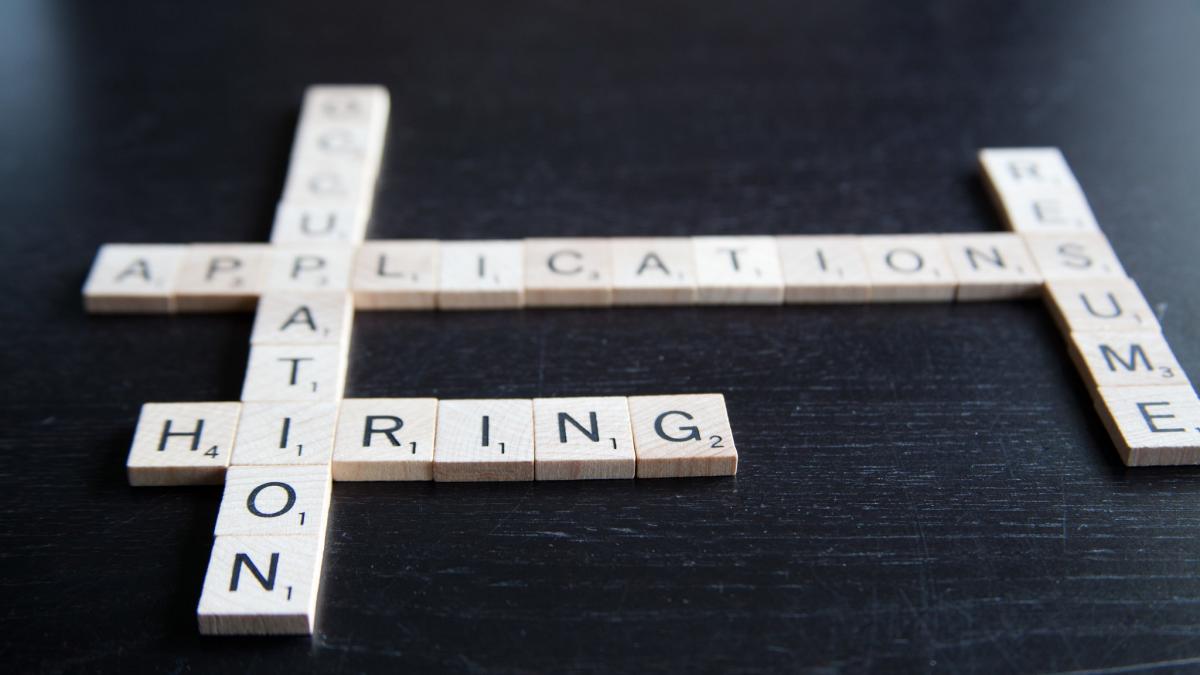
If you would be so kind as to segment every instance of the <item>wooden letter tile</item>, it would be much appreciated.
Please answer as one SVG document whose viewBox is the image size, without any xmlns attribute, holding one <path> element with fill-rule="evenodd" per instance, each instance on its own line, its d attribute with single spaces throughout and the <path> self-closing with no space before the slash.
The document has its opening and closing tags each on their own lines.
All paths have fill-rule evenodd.
<svg viewBox="0 0 1200 675">
<path fill-rule="evenodd" d="M 341 402 L 332 466 L 333 478 L 338 481 L 432 481 L 435 440 L 435 426 L 438 414 L 438 401 L 432 398 L 382 399 L 346 399 Z"/>
<path fill-rule="evenodd" d="M 142 407 L 127 463 L 128 481 L 135 486 L 221 484 L 231 457 L 242 404 L 235 402 L 198 402 L 194 403 L 146 403 Z"/>
<path fill-rule="evenodd" d="M 359 207 L 348 205 L 327 205 L 292 202 L 282 202 L 277 206 L 270 241 L 275 244 L 307 244 L 325 242 L 341 245 L 350 245 L 361 241 L 365 238 L 366 220 L 364 210 Z"/>
<path fill-rule="evenodd" d="M 785 288 L 784 302 L 794 304 L 817 303 L 860 303 L 869 301 L 870 281 L 858 236 L 782 236 L 776 238 Z"/>
<path fill-rule="evenodd" d="M 956 293 L 957 279 L 938 236 L 928 235 L 902 235 L 898 236 L 865 236 L 860 238 L 872 284 L 871 297 L 872 302 L 929 302 L 953 300 Z"/>
<path fill-rule="evenodd" d="M 300 246 L 274 247 L 270 254 L 265 291 L 346 291 L 349 287 L 349 276 L 353 249 L 349 247 L 322 245 L 318 246 Z"/>
<path fill-rule="evenodd" d="M 1046 282 L 1047 302 L 1064 335 L 1074 332 L 1137 331 L 1159 331 L 1157 319 L 1136 285 L 1130 278 L 1102 278 L 1079 281 L 1050 281 Z"/>
<path fill-rule="evenodd" d="M 352 280 L 356 308 L 364 309 L 432 309 L 436 305 L 439 271 L 439 243 L 432 240 L 413 240 L 409 241 L 370 241 L 358 249 Z"/>
<path fill-rule="evenodd" d="M 178 311 L 252 311 L 262 288 L 267 246 L 259 244 L 195 244 L 188 247 L 176 285 L 176 301 Z"/>
<path fill-rule="evenodd" d="M 1200 402 L 1191 386 L 1151 386 L 1147 387 L 1100 387 L 1097 407 L 1124 462 L 1129 466 L 1160 465 L 1200 465 Z"/>
<path fill-rule="evenodd" d="M 627 399 L 623 397 L 589 397 L 585 398 L 543 398 L 534 400 L 535 444 L 535 470 L 537 480 L 560 480 L 634 478 L 636 469 L 636 457 L 633 444 Z"/>
<path fill-rule="evenodd" d="M 231 466 L 260 465 L 328 465 L 331 461 L 339 404 L 331 402 L 245 403 L 236 438 Z"/>
<path fill-rule="evenodd" d="M 564 239 L 526 239 L 524 252 L 526 305 L 530 307 L 552 307 L 603 306 L 612 305 L 611 242 L 607 239 Z"/>
<path fill-rule="evenodd" d="M 175 310 L 174 285 L 187 247 L 183 245 L 106 244 L 100 248 L 83 289 L 85 310 L 94 313 L 167 313 Z"/>
<path fill-rule="evenodd" d="M 521 481 L 534 479 L 533 409 L 531 400 L 507 399 L 483 400 L 440 400 L 438 406 L 437 433 L 433 467 L 434 479 L 438 481 Z"/>
<path fill-rule="evenodd" d="M 1009 233 L 979 233 L 981 234 L 943 235 L 941 240 L 958 282 L 956 300 L 963 301 L 996 300 L 1035 297 L 1039 296 L 1044 280 L 1028 251 L 1021 236 Z"/>
<path fill-rule="evenodd" d="M 200 633 L 208 635 L 242 635 L 311 634 L 313 630 L 325 538 L 313 536 L 219 536 L 215 539 L 197 612 Z"/>
<path fill-rule="evenodd" d="M 647 478 L 736 475 L 738 455 L 731 432 L 723 395 L 719 394 L 636 396 L 628 399 L 637 459 L 637 478 Z"/>
<path fill-rule="evenodd" d="M 1040 232 L 1098 231 L 1098 226 L 1082 190 L 1057 148 L 1015 148 L 1011 149 L 985 149 L 980 152 L 979 159 L 985 182 L 1011 230 L 1023 233 Z"/>
<path fill-rule="evenodd" d="M 698 289 L 697 301 L 701 304 L 756 304 L 777 305 L 783 302 L 783 280 L 775 238 L 768 236 L 711 236 L 693 238 Z"/>
<path fill-rule="evenodd" d="M 1175 385 L 1189 384 L 1186 374 L 1180 366 L 1162 335 L 1157 332 L 1130 332 L 1093 333 L 1071 333 L 1069 341 L 1071 355 L 1085 381 L 1093 391 L 1097 387 Z"/>
<path fill-rule="evenodd" d="M 306 535 L 324 538 L 330 500 L 331 480 L 328 466 L 290 466 L 284 467 L 234 466 L 227 471 L 224 491 L 214 534 L 218 536 L 229 535 Z"/>
<path fill-rule="evenodd" d="M 496 240 L 492 241 L 443 241 L 440 246 L 441 252 L 438 306 L 442 309 L 489 309 L 516 308 L 524 306 L 524 281 L 523 244 L 519 241 Z"/>
<path fill-rule="evenodd" d="M 690 238 L 612 238 L 613 274 L 613 305 L 683 305 L 695 303 L 697 293 L 693 248 Z"/>
<path fill-rule="evenodd" d="M 265 294 L 259 299 L 257 312 L 251 337 L 251 344 L 299 344 L 304 345 L 327 344 L 337 345 L 348 343 L 353 319 L 353 304 L 349 295 L 343 292 L 322 292 L 312 293 L 277 292 Z"/>
<path fill-rule="evenodd" d="M 318 401 L 339 399 L 342 395 L 345 377 L 347 344 L 333 345 L 292 345 L 260 344 L 251 347 L 245 379 L 241 397 L 243 401 Z"/>
<path fill-rule="evenodd" d="M 1024 235 L 1025 242 L 1041 272 L 1047 280 L 1082 279 L 1100 277 L 1125 277 L 1125 272 L 1105 236 L 1098 232 L 1082 232 L 1069 234 L 1038 234 Z"/>
</svg>

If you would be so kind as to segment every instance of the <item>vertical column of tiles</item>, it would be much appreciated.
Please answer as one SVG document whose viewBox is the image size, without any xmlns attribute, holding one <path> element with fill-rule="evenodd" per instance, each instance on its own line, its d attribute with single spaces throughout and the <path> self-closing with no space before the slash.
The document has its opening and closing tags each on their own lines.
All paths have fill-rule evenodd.
<svg viewBox="0 0 1200 675">
<path fill-rule="evenodd" d="M 1098 231 L 1098 225 L 1080 186 L 1058 148 L 990 148 L 979 151 L 979 161 L 986 184 L 1010 229 L 1018 233 Z"/>
</svg>

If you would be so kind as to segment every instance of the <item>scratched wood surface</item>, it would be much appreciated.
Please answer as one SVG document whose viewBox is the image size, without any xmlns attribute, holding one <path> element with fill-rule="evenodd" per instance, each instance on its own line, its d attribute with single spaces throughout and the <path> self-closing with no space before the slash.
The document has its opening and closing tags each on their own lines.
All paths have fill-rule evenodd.
<svg viewBox="0 0 1200 675">
<path fill-rule="evenodd" d="M 1200 470 L 1123 470 L 1049 316 L 1037 302 L 958 305 L 362 314 L 356 318 L 348 396 L 520 397 L 724 391 L 741 460 L 737 478 L 583 483 L 335 485 L 317 631 L 312 639 L 204 639 L 194 619 L 221 490 L 128 487 L 122 467 L 141 402 L 237 399 L 248 349 L 250 316 L 98 317 L 81 312 L 78 289 L 100 242 L 266 241 L 304 85 L 329 81 L 384 82 L 395 102 L 373 233 L 376 238 L 992 231 L 1000 227 L 973 168 L 976 147 L 1035 144 L 1062 146 L 1123 263 L 1148 296 L 1183 367 L 1200 382 L 1200 244 L 1197 237 L 1200 13 L 1187 3 L 881 3 L 802 8 L 799 3 L 687 3 L 643 4 L 536 2 L 521 6 L 449 2 L 376 9 L 312 2 L 240 7 L 6 3 L 0 9 L 0 174 L 3 348 L 0 352 L 0 659 L 14 671 L 660 671 L 925 670 L 1006 673 L 1200 662 Z"/>
</svg>

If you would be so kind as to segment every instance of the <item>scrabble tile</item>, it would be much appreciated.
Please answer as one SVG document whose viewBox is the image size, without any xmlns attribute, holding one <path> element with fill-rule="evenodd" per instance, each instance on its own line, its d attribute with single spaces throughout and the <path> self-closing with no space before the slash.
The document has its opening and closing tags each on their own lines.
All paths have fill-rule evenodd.
<svg viewBox="0 0 1200 675">
<path fill-rule="evenodd" d="M 985 178 L 997 192 L 1010 192 L 1035 188 L 1059 190 L 1064 189 L 1070 190 L 1078 189 L 1078 183 L 1060 150 L 1054 147 L 1030 148 L 987 148 L 979 150 L 978 159 Z"/>
<path fill-rule="evenodd" d="M 232 452 L 242 404 L 235 402 L 198 402 L 194 403 L 146 403 L 142 407 L 127 462 L 128 483 L 135 486 L 219 484 L 223 481 Z"/>
<path fill-rule="evenodd" d="M 437 438 L 433 465 L 434 479 L 438 481 L 523 481 L 534 480 L 533 408 L 531 400 L 492 399 L 488 400 L 441 400 L 438 406 Z"/>
<path fill-rule="evenodd" d="M 231 466 L 266 465 L 329 465 L 331 461 L 338 414 L 338 403 L 334 401 L 315 402 L 249 402 L 244 404 L 235 442 Z"/>
<path fill-rule="evenodd" d="M 1119 387 L 1100 387 L 1097 408 L 1125 464 L 1129 466 L 1162 465 L 1200 465 L 1200 402 L 1191 386 L 1181 386 Z"/>
<path fill-rule="evenodd" d="M 438 307 L 442 309 L 493 309 L 522 307 L 525 303 L 523 245 L 520 241 L 493 240 L 489 241 L 442 241 L 438 293 Z"/>
<path fill-rule="evenodd" d="M 963 301 L 994 300 L 1035 297 L 1039 296 L 1044 279 L 1019 235 L 1007 233 L 981 233 L 977 234 L 943 235 L 941 240 L 957 280 L 956 300 Z"/>
<path fill-rule="evenodd" d="M 344 399 L 341 403 L 332 465 L 333 479 L 339 481 L 432 481 L 435 440 L 435 426 L 438 414 L 438 400 L 431 398 L 379 399 Z"/>
<path fill-rule="evenodd" d="M 338 245 L 348 245 L 360 242 L 365 238 L 367 219 L 365 210 L 358 206 L 309 204 L 297 202 L 282 202 L 277 206 L 270 241 L 275 244 L 297 244 L 328 243 Z"/>
<path fill-rule="evenodd" d="M 558 306 L 563 307 L 612 305 L 611 243 L 608 239 L 562 238 L 558 239 L 528 239 L 524 241 L 525 289 L 525 304 L 530 307 Z"/>
<path fill-rule="evenodd" d="M 351 247 L 325 245 L 305 246 L 274 246 L 270 254 L 264 291 L 348 291 L 353 251 Z"/>
<path fill-rule="evenodd" d="M 1171 385 L 1181 385 L 1189 383 L 1186 373 L 1180 366 L 1163 336 L 1157 332 L 1072 333 L 1069 338 L 1071 356 L 1088 385 L 1093 390 L 1097 387 Z"/>
<path fill-rule="evenodd" d="M 215 539 L 197 611 L 199 630 L 204 635 L 311 635 L 314 627 L 317 597 L 325 543 L 323 537 L 309 536 L 219 536 Z"/>
<path fill-rule="evenodd" d="M 223 495 L 214 532 L 215 536 L 234 535 L 307 535 L 324 539 L 330 501 L 331 482 L 329 466 L 292 466 L 274 467 L 252 466 L 233 466 L 227 471 Z"/>
<path fill-rule="evenodd" d="M 738 457 L 726 410 L 724 398 L 721 394 L 698 394 L 694 395 L 630 396 L 628 402 L 635 446 L 638 478 L 709 476 L 736 475 Z"/>
<path fill-rule="evenodd" d="M 693 246 L 690 238 L 630 238 L 611 239 L 613 266 L 613 305 L 683 305 L 695 303 L 697 294 Z"/>
<path fill-rule="evenodd" d="M 322 124 L 345 124 L 368 128 L 377 127 L 385 124 L 389 111 L 390 100 L 387 89 L 378 85 L 312 85 L 306 91 L 303 100 L 299 124 L 301 128 Z"/>
<path fill-rule="evenodd" d="M 783 279 L 774 237 L 764 236 L 711 236 L 693 238 L 698 289 L 697 302 L 701 304 L 759 304 L 775 305 L 783 303 Z"/>
<path fill-rule="evenodd" d="M 1037 234 L 1023 235 L 1027 246 L 1044 277 L 1049 280 L 1093 278 L 1097 277 L 1126 276 L 1123 268 L 1105 236 L 1098 232 L 1081 232 L 1064 234 Z"/>
<path fill-rule="evenodd" d="M 346 292 L 270 292 L 260 298 L 251 337 L 251 344 L 298 344 L 305 345 L 328 344 L 336 345 L 348 343 L 353 320 L 353 301 Z"/>
<path fill-rule="evenodd" d="M 188 247 L 177 279 L 175 292 L 178 311 L 252 311 L 262 290 L 267 246 L 259 244 L 193 244 Z"/>
<path fill-rule="evenodd" d="M 375 170 L 382 152 L 384 126 L 364 125 L 339 121 L 317 121 L 312 120 L 298 126 L 290 160 L 295 163 L 325 163 L 364 167 L 369 170 Z"/>
<path fill-rule="evenodd" d="M 860 238 L 872 286 L 870 299 L 874 302 L 929 302 L 954 300 L 958 279 L 937 235 L 899 235 L 895 236 L 865 236 Z"/>
<path fill-rule="evenodd" d="M 293 156 L 284 185 L 281 201 L 323 206 L 344 206 L 360 210 L 368 209 L 373 200 L 376 176 L 369 166 L 310 159 L 306 160 Z"/>
<path fill-rule="evenodd" d="M 1074 281 L 1048 281 L 1045 286 L 1047 303 L 1064 334 L 1075 332 L 1135 331 L 1159 331 L 1157 319 L 1136 285 L 1131 279 L 1113 277 Z"/>
<path fill-rule="evenodd" d="M 1058 150 L 1054 148 L 1019 148 L 1015 149 L 986 149 L 981 151 L 979 157 L 986 184 L 1010 229 L 1017 232 L 1098 231 L 1098 226 L 1081 188 Z"/>
<path fill-rule="evenodd" d="M 251 347 L 241 398 L 245 401 L 311 401 L 334 400 L 341 398 L 345 379 L 347 345 L 291 345 L 259 344 Z"/>
<path fill-rule="evenodd" d="M 636 457 L 634 449 L 627 401 L 625 397 L 586 397 L 582 398 L 534 398 L 535 450 L 535 471 L 537 480 L 562 480 L 634 478 L 636 469 Z"/>
<path fill-rule="evenodd" d="M 852 236 L 776 236 L 784 283 L 785 303 L 794 304 L 819 303 L 859 303 L 868 301 L 870 294 L 870 279 L 858 237 Z"/>
<path fill-rule="evenodd" d="M 431 309 L 436 306 L 439 272 L 439 243 L 432 240 L 411 240 L 407 241 L 371 241 L 360 247 L 356 255 L 352 283 L 356 307 L 363 309 Z"/>
<path fill-rule="evenodd" d="M 174 284 L 187 246 L 182 245 L 106 244 L 99 249 L 83 289 L 83 298 L 86 311 L 93 313 L 164 313 L 175 311 Z"/>
</svg>

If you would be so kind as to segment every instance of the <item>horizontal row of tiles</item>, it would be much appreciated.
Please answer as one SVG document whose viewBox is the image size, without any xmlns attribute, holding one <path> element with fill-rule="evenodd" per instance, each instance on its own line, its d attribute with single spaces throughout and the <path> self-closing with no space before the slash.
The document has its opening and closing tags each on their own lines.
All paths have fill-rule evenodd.
<svg viewBox="0 0 1200 675">
<path fill-rule="evenodd" d="M 330 467 L 335 480 L 394 480 L 491 481 L 734 475 L 738 459 L 722 394 L 690 394 L 657 396 L 447 400 L 429 399 L 349 399 L 319 402 L 243 402 L 148 403 L 143 406 L 127 463 L 131 485 L 220 484 L 228 467 L 275 467 L 311 465 Z"/>
<path fill-rule="evenodd" d="M 255 298 L 265 292 L 352 290 L 359 309 L 462 309 L 570 306 L 928 301 L 999 299 L 1035 295 L 1045 280 L 1125 275 L 1107 239 L 1100 233 L 1028 235 L 981 233 L 945 235 L 747 236 L 446 241 L 424 240 L 377 240 L 354 247 L 287 247 L 261 244 L 105 245 L 99 252 L 83 291 L 86 307 L 93 312 L 232 311 L 253 309 Z"/>
</svg>

